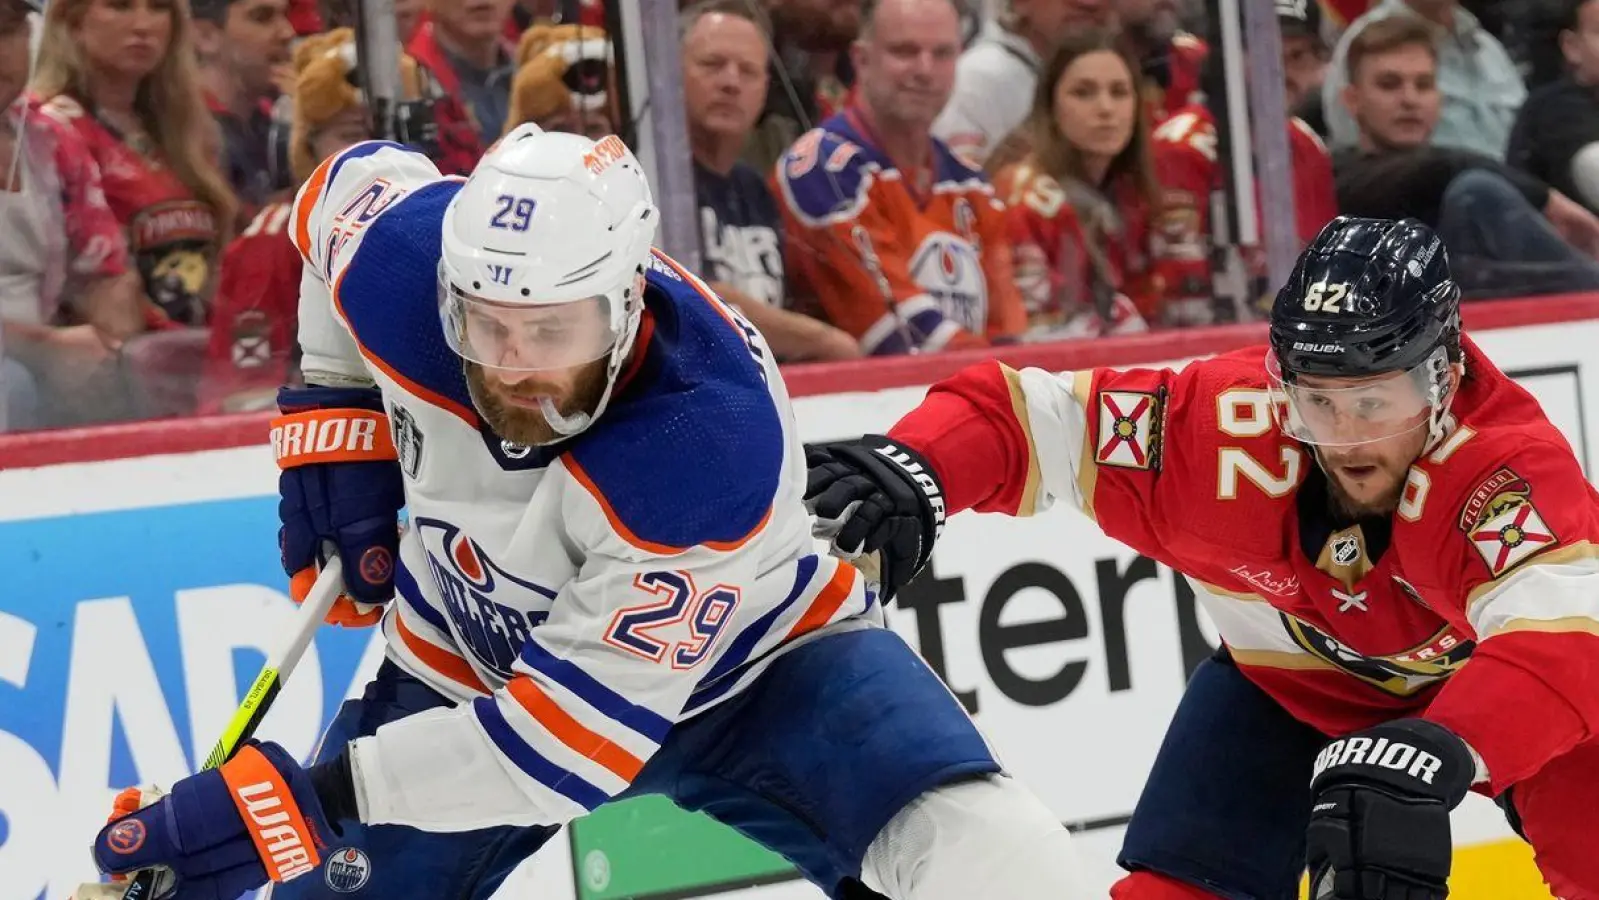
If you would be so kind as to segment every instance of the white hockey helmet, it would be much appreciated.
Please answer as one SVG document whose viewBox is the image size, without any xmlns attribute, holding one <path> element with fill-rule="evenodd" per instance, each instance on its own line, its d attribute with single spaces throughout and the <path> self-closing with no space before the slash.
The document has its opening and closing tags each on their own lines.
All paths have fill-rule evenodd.
<svg viewBox="0 0 1599 900">
<path fill-rule="evenodd" d="M 513 130 L 490 149 L 446 208 L 439 276 L 440 309 L 447 342 L 463 358 L 488 368 L 527 371 L 566 369 L 609 356 L 608 384 L 598 407 L 589 415 L 563 418 L 547 407 L 546 418 L 565 436 L 582 431 L 603 409 L 635 339 L 642 310 L 643 280 L 659 218 L 645 175 L 631 151 L 614 135 L 596 141 L 576 134 L 549 132 L 529 123 Z"/>
</svg>

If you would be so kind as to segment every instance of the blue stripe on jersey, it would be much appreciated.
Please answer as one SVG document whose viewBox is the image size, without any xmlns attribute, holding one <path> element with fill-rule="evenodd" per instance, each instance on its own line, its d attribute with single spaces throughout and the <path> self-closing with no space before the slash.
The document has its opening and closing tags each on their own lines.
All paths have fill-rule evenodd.
<svg viewBox="0 0 1599 900">
<path fill-rule="evenodd" d="M 790 592 L 781 602 L 739 633 L 704 677 L 700 681 L 685 706 L 685 712 L 694 710 L 724 695 L 737 681 L 737 672 L 747 661 L 760 641 L 768 634 L 775 623 L 796 601 L 813 582 L 820 560 L 815 554 L 799 559 L 796 565 L 796 577 Z"/>
<path fill-rule="evenodd" d="M 610 796 L 600 789 L 574 773 L 553 763 L 540 754 L 521 737 L 505 718 L 494 697 L 481 697 L 472 701 L 474 713 L 487 734 L 500 751 L 528 776 L 591 811 L 610 800 Z"/>
<path fill-rule="evenodd" d="M 670 721 L 649 709 L 635 705 L 585 672 L 574 663 L 556 657 L 534 640 L 528 640 L 521 650 L 521 660 L 530 668 L 571 692 L 601 714 L 622 724 L 658 744 L 662 743 L 672 726 Z"/>
<path fill-rule="evenodd" d="M 391 148 L 410 153 L 418 153 L 415 149 L 392 141 L 372 140 L 357 144 L 341 152 L 337 157 L 329 170 L 325 185 L 330 186 L 334 183 L 342 166 L 349 160 L 367 157 L 375 154 L 384 148 Z"/>
<path fill-rule="evenodd" d="M 442 634 L 447 635 L 451 634 L 443 615 L 426 600 L 415 579 L 402 559 L 396 568 L 394 575 L 394 585 L 397 593 L 413 611 Z"/>
</svg>

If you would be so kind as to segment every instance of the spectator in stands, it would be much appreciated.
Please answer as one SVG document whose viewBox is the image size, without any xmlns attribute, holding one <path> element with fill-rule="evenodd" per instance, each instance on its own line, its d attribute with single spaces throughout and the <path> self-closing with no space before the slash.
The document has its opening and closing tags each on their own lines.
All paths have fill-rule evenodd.
<svg viewBox="0 0 1599 900">
<path fill-rule="evenodd" d="M 1387 218 L 1414 217 L 1437 229 L 1450 251 L 1452 268 L 1463 289 L 1478 293 L 1525 294 L 1599 288 L 1599 266 L 1592 257 L 1599 248 L 1599 218 L 1557 191 L 1483 153 L 1428 144 L 1442 105 L 1437 80 L 1437 50 L 1429 27 L 1408 17 L 1395 17 L 1368 24 L 1348 47 L 1349 81 L 1342 98 L 1359 129 L 1358 146 L 1334 153 L 1340 212 L 1347 214 Z"/>
<path fill-rule="evenodd" d="M 1400 17 L 1424 24 L 1432 36 L 1437 60 L 1437 88 L 1442 94 L 1441 114 L 1430 139 L 1433 144 L 1470 150 L 1503 160 L 1514 117 L 1526 94 L 1519 71 L 1499 40 L 1482 28 L 1477 18 L 1458 4 L 1457 0 L 1384 0 L 1353 23 L 1340 38 L 1322 88 L 1324 109 L 1334 149 L 1352 147 L 1359 141 L 1359 127 L 1342 103 L 1343 88 L 1349 83 L 1348 55 L 1352 43 L 1364 29 L 1379 21 Z"/>
<path fill-rule="evenodd" d="M 1042 60 L 1048 58 L 1061 40 L 1078 30 L 1108 26 L 1111 10 L 1107 0 L 1003 0 L 997 17 L 984 25 L 977 39 L 961 54 L 956 67 L 956 79 L 951 99 L 935 122 L 933 133 L 974 166 L 984 166 L 993 150 L 1020 128 L 1029 115 Z"/>
<path fill-rule="evenodd" d="M 770 64 L 769 85 L 765 106 L 745 149 L 743 159 L 758 170 L 765 173 L 799 136 L 846 105 L 855 76 L 848 50 L 860 31 L 863 0 L 760 0 L 768 5 L 774 54 Z"/>
<path fill-rule="evenodd" d="M 297 317 L 303 262 L 289 235 L 291 204 L 288 200 L 267 205 L 225 251 L 204 374 L 199 391 L 199 411 L 206 414 L 274 409 L 277 387 L 298 380 Z M 355 54 L 353 30 L 343 28 L 307 39 L 296 48 L 293 64 L 296 75 L 292 94 L 296 113 L 289 150 L 297 182 L 305 181 L 321 161 L 354 144 L 372 138 L 368 110 L 355 85 L 360 76 L 351 69 Z M 422 89 L 417 65 L 409 56 L 401 57 L 401 84 L 406 99 L 417 99 Z"/>
<path fill-rule="evenodd" d="M 60 400 L 80 390 L 113 363 L 121 341 L 142 328 L 136 280 L 128 271 L 122 230 L 103 199 L 98 171 L 82 143 L 60 125 L 29 106 L 23 95 L 30 69 L 30 13 L 37 16 L 37 8 L 23 0 L 0 0 L 0 342 L 6 349 L 0 367 L 0 430 L 19 430 L 64 422 L 60 411 L 80 404 Z M 63 306 L 78 325 L 56 325 Z"/>
<path fill-rule="evenodd" d="M 1559 45 L 1567 65 L 1567 75 L 1533 92 L 1520 110 L 1510 141 L 1507 162 L 1580 202 L 1591 211 L 1599 211 L 1599 0 L 1564 0 L 1565 20 L 1559 33 Z"/>
<path fill-rule="evenodd" d="M 535 24 L 523 34 L 517 49 L 518 69 L 513 83 L 510 112 L 505 125 L 505 133 L 526 122 L 534 122 L 546 130 L 579 133 L 596 139 L 619 132 L 623 121 L 618 103 L 612 45 L 603 29 L 579 24 L 559 25 L 544 23 Z"/>
<path fill-rule="evenodd" d="M 222 130 L 226 176 L 240 202 L 241 226 L 275 194 L 289 186 L 288 174 L 274 165 L 271 108 L 278 91 L 276 81 L 281 69 L 290 63 L 290 43 L 296 34 L 288 18 L 288 0 L 193 0 L 195 43 L 200 76 L 210 108 Z"/>
<path fill-rule="evenodd" d="M 1223 171 L 1218 156 L 1217 120 L 1208 106 L 1209 98 L 1202 95 L 1199 101 L 1179 110 L 1153 131 L 1155 169 L 1165 191 L 1150 247 L 1167 296 L 1163 318 L 1164 324 L 1207 325 L 1215 318 L 1211 198 L 1222 186 Z M 1300 246 L 1308 243 L 1338 212 L 1331 161 L 1326 147 L 1306 122 L 1291 116 L 1287 126 L 1295 205 L 1296 233 Z M 1296 8 L 1294 3 L 1277 4 L 1278 20 L 1285 35 L 1306 26 L 1300 17 L 1315 6 Z M 1259 248 L 1243 248 L 1242 264 L 1252 278 L 1264 279 L 1265 259 Z M 1297 51 L 1292 41 L 1284 39 L 1285 100 L 1293 102 L 1295 70 L 1288 58 Z M 1206 60 L 1207 68 L 1221 65 L 1219 55 Z M 1207 70 L 1206 79 L 1214 83 L 1215 75 Z"/>
<path fill-rule="evenodd" d="M 1193 102 L 1201 88 L 1199 75 L 1208 52 L 1206 43 L 1194 35 L 1180 30 L 1175 0 L 1114 0 L 1115 12 L 1120 25 L 1123 46 L 1132 57 L 1140 61 L 1142 76 L 1141 92 L 1152 123 L 1157 125 L 1178 110 Z"/>
<path fill-rule="evenodd" d="M 1028 156 L 999 173 L 995 186 L 1005 203 L 1015 259 L 1015 279 L 1028 313 L 1027 340 L 1090 337 L 1147 330 L 1146 322 L 1161 317 L 1162 290 L 1150 267 L 1149 222 L 1161 199 L 1150 152 L 1147 117 L 1141 114 L 1137 62 L 1121 51 L 1113 33 L 1091 30 L 1073 34 L 1056 49 L 1037 83 L 1028 128 L 1032 133 Z"/>
<path fill-rule="evenodd" d="M 515 45 L 505 37 L 505 29 L 513 0 L 427 0 L 427 19 L 418 27 L 406 50 L 423 66 L 452 102 L 434 108 L 439 123 L 441 146 L 465 146 L 468 130 L 477 144 L 472 162 L 501 135 L 509 110 L 511 85 L 515 70 Z M 460 170 L 459 164 L 448 168 Z"/>
<path fill-rule="evenodd" d="M 74 130 L 98 165 L 107 202 L 123 226 L 148 299 L 147 322 L 153 328 L 202 325 L 206 321 L 216 259 L 234 216 L 237 202 L 216 163 L 222 151 L 218 125 L 207 109 L 195 66 L 188 4 L 166 0 L 54 0 L 48 5 L 37 73 L 31 87 L 47 114 Z"/>
<path fill-rule="evenodd" d="M 1325 115 L 1322 108 L 1321 88 L 1328 64 L 1329 49 L 1323 36 L 1324 20 L 1320 3 L 1316 0 L 1276 0 L 1277 19 L 1280 27 L 1286 98 L 1289 110 L 1303 120 L 1319 135 L 1326 134 Z"/>
<path fill-rule="evenodd" d="M 929 131 L 952 90 L 959 40 L 957 11 L 950 0 L 882 0 L 869 6 L 851 56 L 859 76 L 856 101 L 796 142 L 778 163 L 776 174 L 785 220 L 785 257 L 796 295 L 816 297 L 827 320 L 855 336 L 868 355 L 922 352 L 1014 339 L 1025 329 L 1025 314 L 1015 288 L 1002 208 L 980 173 L 960 160 Z"/>
<path fill-rule="evenodd" d="M 734 306 L 763 333 L 780 362 L 859 357 L 859 345 L 850 334 L 788 307 L 781 239 L 782 217 L 762 175 L 738 157 L 764 104 L 767 87 L 767 52 L 756 10 L 744 0 L 705 0 L 686 9 L 681 16 L 683 82 L 701 227 L 702 270 L 719 296 Z"/>
</svg>

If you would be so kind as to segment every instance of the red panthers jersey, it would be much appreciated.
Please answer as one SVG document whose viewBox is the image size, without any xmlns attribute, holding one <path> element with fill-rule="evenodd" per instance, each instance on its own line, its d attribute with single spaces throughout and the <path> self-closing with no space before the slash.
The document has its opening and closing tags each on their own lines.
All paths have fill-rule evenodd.
<svg viewBox="0 0 1599 900">
<path fill-rule="evenodd" d="M 226 249 L 221 264 L 221 282 L 216 295 L 204 376 L 200 388 L 200 413 L 207 414 L 276 408 L 276 390 L 290 378 L 297 334 L 298 306 L 303 262 L 289 235 L 290 203 L 269 204 Z"/>
<path fill-rule="evenodd" d="M 938 385 L 890 434 L 922 452 L 944 479 L 949 508 L 1027 515 L 1060 498 L 1094 518 L 1106 534 L 1184 574 L 1242 671 L 1297 718 L 1335 736 L 1399 717 L 1423 715 L 1466 739 L 1485 761 L 1494 793 L 1526 778 L 1599 728 L 1599 501 L 1566 442 L 1532 397 L 1465 341 L 1465 375 L 1447 431 L 1410 468 L 1401 501 L 1391 519 L 1337 527 L 1312 492 L 1327 490 L 1313 454 L 1278 429 L 1261 346 L 1195 363 L 1183 369 L 1092 370 L 1061 375 L 986 361 Z"/>
<path fill-rule="evenodd" d="M 1162 212 L 1153 232 L 1152 249 L 1155 265 L 1177 308 L 1198 310 L 1201 320 L 1209 313 L 1211 292 L 1209 197 L 1219 184 L 1221 175 L 1214 116 L 1203 104 L 1190 104 L 1159 126 L 1151 135 L 1157 175 L 1166 190 Z M 1290 118 L 1289 137 L 1297 235 L 1303 247 L 1338 213 L 1330 154 L 1312 129 L 1301 119 Z"/>
<path fill-rule="evenodd" d="M 207 297 L 212 285 L 212 267 L 219 230 L 213 209 L 198 200 L 169 168 L 135 150 L 73 99 L 62 94 L 44 103 L 43 112 L 80 135 L 100 169 L 105 201 L 127 232 L 128 248 L 139 269 L 147 295 L 153 303 L 146 315 L 152 327 L 204 324 L 207 313 Z"/>
<path fill-rule="evenodd" d="M 1111 185 L 1110 197 L 1076 180 L 1061 181 L 1043 172 L 1030 159 L 1004 169 L 996 178 L 996 189 L 1007 206 L 1008 234 L 1012 243 L 1017 285 L 1028 313 L 1030 338 L 1069 327 L 1074 316 L 1106 306 L 1099 294 L 1109 292 L 1128 297 L 1142 322 L 1158 320 L 1163 290 L 1148 255 L 1149 219 L 1147 205 L 1133 186 L 1124 178 Z"/>
<path fill-rule="evenodd" d="M 849 109 L 802 136 L 776 164 L 775 181 L 785 225 L 785 262 L 799 298 L 816 300 L 826 319 L 855 336 L 867 354 L 882 355 L 985 344 L 989 339 L 1018 336 L 1025 326 L 1025 315 L 1014 284 L 1011 254 L 1005 234 L 1004 210 L 981 171 L 960 160 L 941 142 L 931 137 L 929 168 L 921 173 L 903 173 L 879 147 L 855 109 Z"/>
</svg>

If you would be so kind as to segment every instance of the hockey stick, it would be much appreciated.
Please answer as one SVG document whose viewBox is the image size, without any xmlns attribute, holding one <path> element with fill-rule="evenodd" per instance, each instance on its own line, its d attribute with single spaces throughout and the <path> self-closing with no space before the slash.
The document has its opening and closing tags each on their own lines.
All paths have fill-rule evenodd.
<svg viewBox="0 0 1599 900">
<path fill-rule="evenodd" d="M 229 759 L 238 748 L 254 734 L 278 695 L 283 684 L 296 667 L 343 589 L 342 568 L 338 555 L 331 555 L 323 566 L 314 585 L 302 605 L 293 631 L 275 653 L 269 656 L 202 767 L 202 771 L 218 767 Z M 171 886 L 170 874 L 166 869 L 154 868 L 136 872 L 129 883 L 85 883 L 74 892 L 73 900 L 153 900 Z"/>
</svg>

